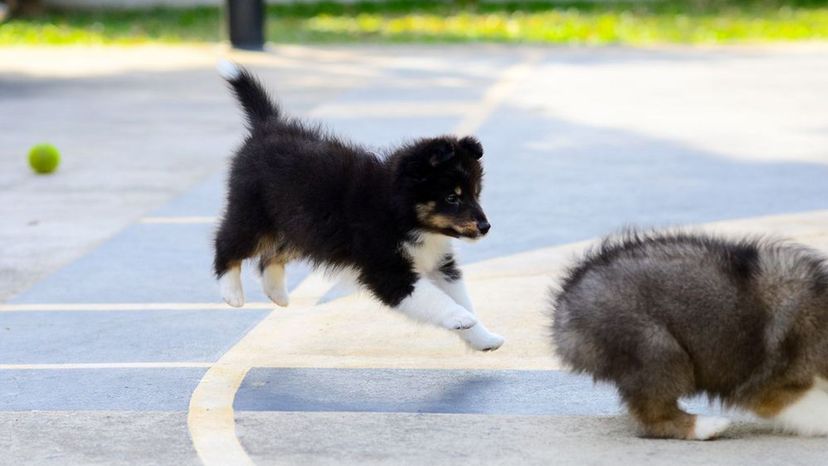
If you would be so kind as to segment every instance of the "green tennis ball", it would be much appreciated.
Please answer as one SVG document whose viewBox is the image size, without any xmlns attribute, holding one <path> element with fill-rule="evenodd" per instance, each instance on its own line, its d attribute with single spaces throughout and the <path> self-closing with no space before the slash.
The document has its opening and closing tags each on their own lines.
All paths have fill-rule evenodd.
<svg viewBox="0 0 828 466">
<path fill-rule="evenodd" d="M 32 169 L 39 174 L 46 174 L 54 172 L 60 163 L 60 154 L 56 147 L 47 143 L 43 143 L 33 146 L 30 150 L 28 156 L 29 163 Z"/>
</svg>

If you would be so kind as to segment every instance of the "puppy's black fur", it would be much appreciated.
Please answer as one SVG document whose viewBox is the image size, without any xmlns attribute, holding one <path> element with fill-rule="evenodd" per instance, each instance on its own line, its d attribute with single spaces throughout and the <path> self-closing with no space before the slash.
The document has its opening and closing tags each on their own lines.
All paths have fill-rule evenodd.
<svg viewBox="0 0 828 466">
<path fill-rule="evenodd" d="M 395 306 L 411 293 L 418 276 L 405 245 L 416 245 L 424 231 L 455 237 L 480 237 L 488 231 L 489 225 L 478 201 L 481 188 L 483 147 L 475 138 L 446 136 L 422 139 L 406 144 L 382 157 L 313 126 L 283 115 L 254 77 L 243 69 L 229 82 L 246 113 L 250 134 L 232 161 L 226 210 L 215 240 L 215 274 L 220 277 L 243 259 L 259 256 L 261 268 L 273 261 L 284 263 L 294 259 L 305 259 L 320 267 L 354 267 L 361 282 L 387 305 Z M 447 279 L 456 280 L 460 275 L 451 256 L 442 258 L 440 269 Z"/>
</svg>

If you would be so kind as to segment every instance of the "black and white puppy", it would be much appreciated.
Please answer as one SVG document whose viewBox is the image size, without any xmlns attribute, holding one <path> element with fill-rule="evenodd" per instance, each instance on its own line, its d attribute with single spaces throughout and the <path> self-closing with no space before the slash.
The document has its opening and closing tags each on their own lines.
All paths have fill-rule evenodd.
<svg viewBox="0 0 828 466">
<path fill-rule="evenodd" d="M 383 157 L 297 120 L 285 116 L 250 72 L 229 62 L 221 62 L 218 69 L 231 86 L 246 113 L 250 134 L 232 161 L 226 210 L 216 236 L 214 266 L 225 302 L 235 307 L 244 305 L 240 274 L 243 259 L 258 257 L 265 292 L 277 305 L 288 305 L 284 265 L 293 260 L 306 260 L 319 268 L 338 271 L 349 270 L 378 300 L 414 319 L 453 330 L 473 349 L 486 351 L 500 348 L 503 338 L 488 331 L 476 317 L 452 251 L 451 238 L 481 238 L 491 228 L 479 203 L 483 171 L 480 162 L 484 150 L 476 138 L 446 136 L 421 139 L 402 146 Z"/>
</svg>

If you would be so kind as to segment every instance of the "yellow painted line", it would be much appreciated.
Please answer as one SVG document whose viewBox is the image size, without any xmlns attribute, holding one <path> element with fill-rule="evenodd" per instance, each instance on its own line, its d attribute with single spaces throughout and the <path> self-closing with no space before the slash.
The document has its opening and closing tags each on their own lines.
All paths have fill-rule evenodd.
<svg viewBox="0 0 828 466">
<path fill-rule="evenodd" d="M 0 364 L 0 370 L 51 370 L 104 369 L 147 369 L 170 368 L 209 368 L 214 364 L 210 362 L 188 362 L 128 362 L 106 363 L 66 363 L 44 364 Z"/>
<path fill-rule="evenodd" d="M 314 284 L 292 293 L 290 310 L 274 310 L 207 370 L 192 395 L 188 411 L 188 427 L 194 448 L 204 465 L 252 465 L 253 463 L 241 445 L 236 434 L 233 405 L 236 393 L 250 368 L 254 367 L 257 356 L 273 338 L 280 338 L 273 333 L 273 327 L 278 326 L 279 316 L 286 314 L 299 316 L 310 311 L 321 296 L 308 296 L 310 292 L 322 283 L 322 279 L 317 274 L 310 279 Z"/>
<path fill-rule="evenodd" d="M 521 62 L 508 68 L 497 82 L 487 89 L 482 99 L 466 113 L 465 117 L 455 128 L 454 133 L 460 135 L 474 134 L 490 116 L 516 89 L 522 80 L 530 74 L 542 57 L 542 53 L 538 50 L 530 50 Z"/>
<path fill-rule="evenodd" d="M 188 410 L 188 428 L 193 445 L 201 461 L 208 466 L 214 465 L 219 466 L 230 465 L 245 466 L 254 464 L 242 447 L 236 434 L 233 404 L 236 392 L 250 368 L 243 365 L 236 365 L 232 358 L 224 358 L 207 371 L 192 394 Z"/>
<path fill-rule="evenodd" d="M 57 303 L 35 304 L 0 304 L 0 312 L 67 312 L 90 311 L 98 312 L 115 311 L 128 311 L 185 310 L 233 310 L 238 309 L 223 303 L 209 303 Z M 261 302 L 246 303 L 242 309 L 273 309 L 277 307 L 274 303 Z"/>
<path fill-rule="evenodd" d="M 172 216 L 158 216 L 154 217 L 145 217 L 140 219 L 138 223 L 145 224 L 215 224 L 217 221 L 217 217 L 211 216 L 182 216 L 178 217 Z"/>
</svg>

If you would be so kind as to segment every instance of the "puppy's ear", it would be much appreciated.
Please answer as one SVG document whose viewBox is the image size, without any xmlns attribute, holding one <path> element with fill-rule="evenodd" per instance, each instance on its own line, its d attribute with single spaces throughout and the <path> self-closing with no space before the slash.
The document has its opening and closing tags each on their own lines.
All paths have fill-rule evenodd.
<svg viewBox="0 0 828 466">
<path fill-rule="evenodd" d="M 454 158 L 455 154 L 454 149 L 451 143 L 445 140 L 437 139 L 430 144 L 429 150 L 431 154 L 429 158 L 429 162 L 432 167 L 436 167 L 445 163 Z"/>
<path fill-rule="evenodd" d="M 466 136 L 458 141 L 459 145 L 465 150 L 470 152 L 474 157 L 476 159 L 480 159 L 483 155 L 484 151 L 482 145 L 475 137 L 471 136 Z"/>
</svg>

